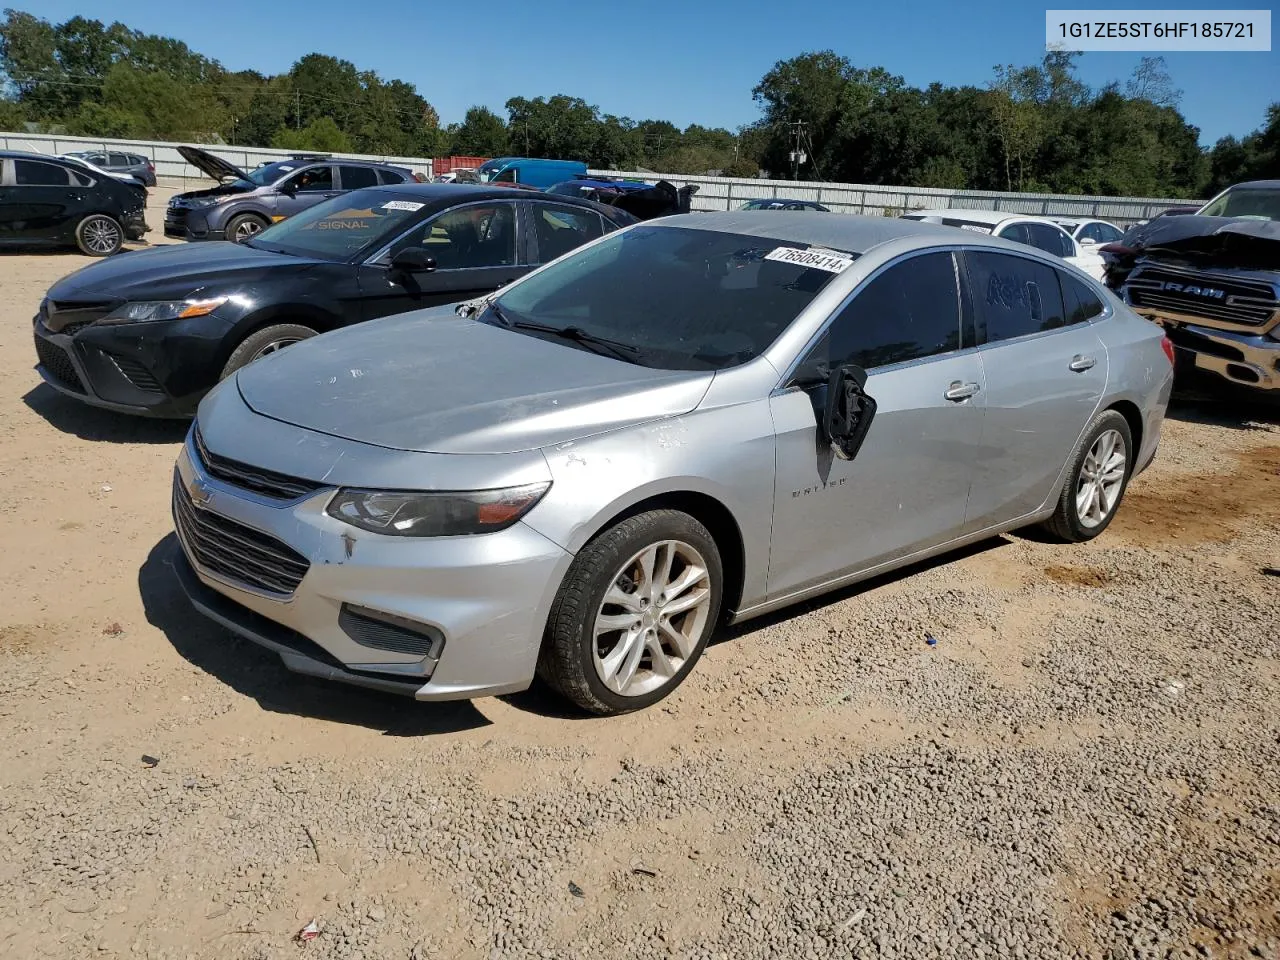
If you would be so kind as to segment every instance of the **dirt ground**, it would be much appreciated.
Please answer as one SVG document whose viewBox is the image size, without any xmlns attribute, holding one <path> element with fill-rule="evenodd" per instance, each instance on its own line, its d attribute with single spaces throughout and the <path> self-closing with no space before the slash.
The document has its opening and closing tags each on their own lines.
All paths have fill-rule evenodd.
<svg viewBox="0 0 1280 960">
<path fill-rule="evenodd" d="M 0 262 L 0 583 L 0 837 L 0 957 L 275 958 L 577 957 L 1234 956 L 1280 959 L 1280 433 L 1275 413 L 1236 405 L 1177 405 L 1155 466 L 1135 482 L 1113 528 L 1093 544 L 1066 548 L 1012 535 L 729 632 L 711 647 L 686 685 L 659 708 L 619 719 L 580 719 L 540 692 L 454 705 L 424 705 L 290 675 L 275 658 L 203 621 L 185 605 L 165 563 L 173 544 L 167 506 L 171 468 L 185 425 L 131 419 L 82 407 L 40 384 L 29 322 L 49 283 L 89 261 L 73 253 L 6 254 Z M 321 934 L 306 945 L 292 939 L 313 918 Z M 159 233 L 162 194 L 148 216 Z"/>
</svg>

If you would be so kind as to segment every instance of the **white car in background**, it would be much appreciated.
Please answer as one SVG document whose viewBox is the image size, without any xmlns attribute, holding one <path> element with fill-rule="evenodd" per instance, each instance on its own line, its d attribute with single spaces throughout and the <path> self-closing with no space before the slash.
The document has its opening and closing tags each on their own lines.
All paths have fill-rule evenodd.
<svg viewBox="0 0 1280 960">
<path fill-rule="evenodd" d="M 959 209 L 916 210 L 902 215 L 902 219 L 930 222 L 994 236 L 1040 249 L 1065 260 L 1098 280 L 1103 280 L 1105 275 L 1104 263 L 1094 244 L 1082 244 L 1052 219 L 987 210 Z"/>
<path fill-rule="evenodd" d="M 1064 228 L 1082 246 L 1099 246 L 1120 240 L 1124 231 L 1115 225 L 1106 221 L 1090 218 L 1061 217 L 1055 216 L 1050 219 Z"/>
</svg>

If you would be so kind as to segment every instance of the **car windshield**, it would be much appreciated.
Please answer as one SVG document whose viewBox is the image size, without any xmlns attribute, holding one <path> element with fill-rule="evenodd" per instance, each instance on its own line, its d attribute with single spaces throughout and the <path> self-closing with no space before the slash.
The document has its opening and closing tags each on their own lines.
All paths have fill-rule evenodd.
<svg viewBox="0 0 1280 960">
<path fill-rule="evenodd" d="M 292 172 L 298 169 L 302 164 L 297 161 L 279 161 L 259 167 L 248 173 L 247 179 L 237 178 L 236 183 L 255 187 L 274 184 Z"/>
<path fill-rule="evenodd" d="M 369 189 L 350 192 L 321 203 L 265 229 L 246 242 L 253 247 L 294 256 L 334 261 L 346 261 L 365 249 L 389 241 L 427 205 L 423 201 L 378 189 Z"/>
<path fill-rule="evenodd" d="M 496 299 L 497 310 L 487 311 L 481 319 L 496 325 L 534 325 L 575 334 L 565 340 L 594 338 L 623 346 L 629 361 L 656 368 L 690 370 L 719 370 L 745 363 L 762 354 L 837 273 L 780 259 L 809 246 L 803 243 L 712 231 L 648 225 L 630 228 L 540 271 Z M 824 251 L 826 265 L 841 269 L 838 259 L 853 261 L 857 254 Z"/>
<path fill-rule="evenodd" d="M 1266 220 L 1280 220 L 1280 188 L 1231 188 L 1199 210 L 1199 215 L 1225 217 L 1236 217 Z"/>
</svg>

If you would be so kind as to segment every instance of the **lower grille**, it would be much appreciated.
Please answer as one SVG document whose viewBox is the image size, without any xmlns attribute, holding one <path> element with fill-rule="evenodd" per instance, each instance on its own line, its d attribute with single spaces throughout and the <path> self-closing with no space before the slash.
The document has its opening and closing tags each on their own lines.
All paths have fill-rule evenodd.
<svg viewBox="0 0 1280 960">
<path fill-rule="evenodd" d="M 392 652 L 438 659 L 444 639 L 439 632 L 428 626 L 343 604 L 339 614 L 339 625 L 348 636 L 361 646 Z"/>
<path fill-rule="evenodd" d="M 158 395 L 163 395 L 164 391 L 158 382 L 146 367 L 137 361 L 130 358 L 107 354 L 115 367 L 132 385 L 142 392 Z"/>
<path fill-rule="evenodd" d="M 53 378 L 68 388 L 82 394 L 87 392 L 70 358 L 62 348 L 46 340 L 37 334 L 34 338 L 38 361 Z"/>
<path fill-rule="evenodd" d="M 194 563 L 204 570 L 252 588 L 283 597 L 291 596 L 309 569 L 307 559 L 279 540 L 218 514 L 196 507 L 183 487 L 179 476 L 175 474 L 173 497 L 173 516 L 178 535 Z"/>
<path fill-rule="evenodd" d="M 197 457 L 207 473 L 224 482 L 250 490 L 273 499 L 284 500 L 293 500 L 325 488 L 322 484 L 251 466 L 213 454 L 205 446 L 198 424 L 193 430 L 193 441 Z"/>
</svg>

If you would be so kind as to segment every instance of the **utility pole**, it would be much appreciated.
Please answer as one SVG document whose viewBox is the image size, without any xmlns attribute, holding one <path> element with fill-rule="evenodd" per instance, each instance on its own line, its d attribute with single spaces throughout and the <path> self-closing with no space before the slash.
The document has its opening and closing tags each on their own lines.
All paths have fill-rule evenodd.
<svg viewBox="0 0 1280 960">
<path fill-rule="evenodd" d="M 300 129 L 301 124 L 300 107 L 300 90 L 295 88 L 295 129 Z"/>
<path fill-rule="evenodd" d="M 799 180 L 799 168 L 808 158 L 801 148 L 801 144 L 805 133 L 806 122 L 802 120 L 796 120 L 791 123 L 793 144 L 790 156 L 792 163 L 792 180 Z"/>
</svg>

